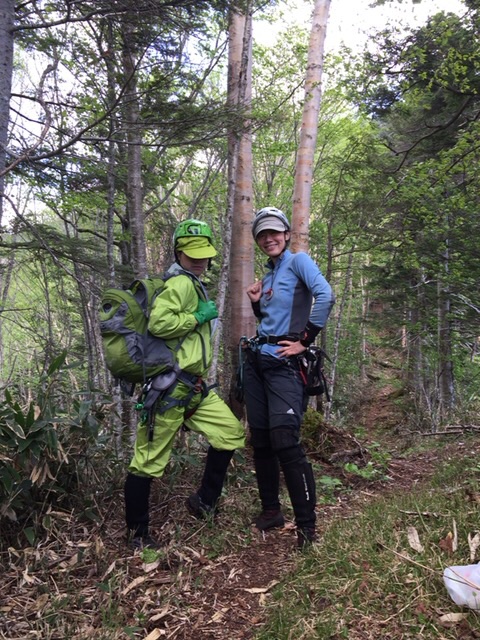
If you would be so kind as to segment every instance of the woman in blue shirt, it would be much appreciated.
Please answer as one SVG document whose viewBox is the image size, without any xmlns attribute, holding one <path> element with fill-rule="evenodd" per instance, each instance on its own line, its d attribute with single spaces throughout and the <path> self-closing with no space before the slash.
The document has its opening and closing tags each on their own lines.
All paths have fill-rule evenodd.
<svg viewBox="0 0 480 640">
<path fill-rule="evenodd" d="M 257 245 L 268 258 L 268 273 L 246 289 L 254 312 L 259 321 L 257 335 L 248 348 L 245 369 L 245 398 L 256 476 L 263 511 L 253 520 L 260 531 L 283 526 L 284 520 L 279 499 L 280 467 L 283 474 L 295 516 L 298 547 L 302 548 L 315 540 L 316 500 L 315 482 L 312 469 L 300 441 L 300 430 L 304 409 L 304 384 L 299 373 L 298 358 L 315 339 L 327 319 L 334 301 L 333 291 L 316 264 L 306 253 L 292 253 L 287 249 L 290 239 L 290 224 L 284 213 L 273 207 L 266 207 L 257 212 L 253 223 L 252 232 Z"/>
</svg>

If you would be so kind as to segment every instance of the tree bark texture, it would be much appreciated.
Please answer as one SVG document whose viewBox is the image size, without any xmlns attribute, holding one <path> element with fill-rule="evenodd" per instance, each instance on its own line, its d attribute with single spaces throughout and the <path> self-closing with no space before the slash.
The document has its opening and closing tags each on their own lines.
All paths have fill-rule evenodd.
<svg viewBox="0 0 480 640">
<path fill-rule="evenodd" d="M 125 123 L 127 127 L 127 177 L 126 192 L 131 249 L 131 258 L 133 271 L 136 277 L 145 277 L 147 273 L 147 267 L 143 202 L 142 167 L 142 129 L 140 121 L 140 111 L 137 87 L 135 54 L 133 42 L 135 34 L 132 25 L 127 23 L 124 27 L 123 34 L 124 41 L 123 46 L 123 56 L 124 70 L 127 82 L 124 101 L 125 113 Z"/>
<path fill-rule="evenodd" d="M 331 365 L 329 379 L 329 387 L 330 403 L 327 403 L 325 409 L 325 420 L 329 420 L 330 418 L 336 380 L 336 374 L 339 357 L 339 353 L 341 337 L 342 325 L 344 321 L 344 313 L 351 290 L 352 286 L 352 271 L 355 245 L 352 245 L 348 258 L 348 264 L 345 276 L 344 286 L 340 300 L 340 304 L 336 305 L 335 323 L 333 347 L 333 351 L 330 355 L 331 359 Z"/>
<path fill-rule="evenodd" d="M 448 283 L 449 267 L 449 261 L 450 255 L 448 237 L 445 242 L 445 248 L 441 257 L 440 274 L 438 286 L 438 375 L 440 410 L 441 417 L 446 417 L 450 411 L 454 410 L 455 402 L 455 390 L 453 360 L 452 329 L 450 317 L 451 307 L 451 296 Z"/>
<path fill-rule="evenodd" d="M 249 300 L 244 291 L 254 278 L 254 248 L 251 230 L 253 211 L 252 162 L 252 140 L 249 117 L 251 99 L 252 49 L 252 16 L 233 13 L 230 28 L 229 71 L 229 102 L 245 116 L 240 123 L 241 131 L 232 131 L 233 136 L 237 142 L 231 150 L 232 156 L 236 155 L 236 169 L 232 184 L 233 193 L 232 240 L 230 252 L 229 291 L 229 309 L 230 313 L 229 334 L 230 347 L 235 350 L 240 337 L 246 333 L 251 336 L 255 327 L 255 321 Z"/>
<path fill-rule="evenodd" d="M 291 245 L 292 251 L 307 251 L 309 242 L 309 219 L 314 159 L 318 128 L 318 117 L 321 101 L 321 84 L 323 69 L 324 48 L 328 18 L 331 0 L 316 0 L 313 14 L 308 53 L 305 87 L 305 97 L 300 135 L 296 161 L 292 216 L 292 236 Z"/>
<path fill-rule="evenodd" d="M 1 173 L 5 166 L 6 156 L 6 148 L 8 136 L 9 118 L 9 109 L 11 93 L 13 65 L 13 34 L 12 29 L 13 25 L 15 4 L 13 0 L 0 0 L 0 225 L 2 224 L 4 205 L 4 177 Z"/>
<path fill-rule="evenodd" d="M 255 321 L 248 298 L 245 293 L 246 287 L 254 280 L 254 249 L 251 228 L 253 213 L 252 193 L 252 143 L 249 118 L 251 98 L 252 28 L 252 15 L 249 3 L 245 15 L 232 10 L 230 15 L 229 32 L 228 101 L 232 116 L 228 142 L 228 200 L 227 213 L 228 241 L 225 245 L 224 273 L 228 287 L 225 298 L 225 307 L 223 317 L 228 318 L 228 325 L 224 326 L 225 359 L 229 367 L 228 379 L 233 381 L 233 374 L 238 363 L 238 343 L 241 336 L 245 334 L 249 335 L 254 331 Z M 240 416 L 243 410 L 235 401 L 232 393 L 230 401 L 235 412 Z"/>
</svg>

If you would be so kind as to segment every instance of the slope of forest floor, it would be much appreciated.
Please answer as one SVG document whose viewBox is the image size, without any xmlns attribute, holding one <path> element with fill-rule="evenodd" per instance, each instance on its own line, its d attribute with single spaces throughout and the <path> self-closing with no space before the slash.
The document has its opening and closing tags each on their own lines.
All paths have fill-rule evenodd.
<svg viewBox="0 0 480 640">
<path fill-rule="evenodd" d="M 109 497 L 99 478 L 99 490 L 96 499 L 103 520 L 95 526 L 83 523 L 72 514 L 52 511 L 48 540 L 35 547 L 9 550 L 3 558 L 2 593 L 0 597 L 0 637 L 9 639 L 50 638 L 81 640 L 91 638 L 109 640 L 126 638 L 195 640 L 252 639 L 265 621 L 271 589 L 293 571 L 302 558 L 295 549 L 296 537 L 291 515 L 285 527 L 261 534 L 249 524 L 256 507 L 252 502 L 256 500 L 253 474 L 246 483 L 244 468 L 238 480 L 230 483 L 216 522 L 197 523 L 185 510 L 184 501 L 194 485 L 193 470 L 175 479 L 174 491 L 161 484 L 153 490 L 152 532 L 166 544 L 165 551 L 154 563 L 145 564 L 139 553 L 128 550 L 124 543 L 122 490 L 117 487 Z M 336 493 L 334 500 L 324 504 L 319 500 L 318 521 L 320 538 L 332 519 L 353 518 L 366 502 L 391 492 L 405 492 L 432 476 L 443 460 L 459 449 L 459 443 L 450 441 L 433 448 L 424 446 L 406 451 L 399 435 L 405 415 L 397 405 L 395 388 L 387 381 L 371 385 L 359 408 L 357 423 L 362 429 L 362 441 L 333 426 L 322 425 L 318 450 L 309 452 L 317 473 L 340 480 L 348 490 Z M 345 461 L 361 465 L 368 455 L 368 447 L 375 441 L 389 454 L 387 473 L 381 479 L 365 478 L 345 471 Z M 242 465 L 252 468 L 248 451 Z"/>
</svg>

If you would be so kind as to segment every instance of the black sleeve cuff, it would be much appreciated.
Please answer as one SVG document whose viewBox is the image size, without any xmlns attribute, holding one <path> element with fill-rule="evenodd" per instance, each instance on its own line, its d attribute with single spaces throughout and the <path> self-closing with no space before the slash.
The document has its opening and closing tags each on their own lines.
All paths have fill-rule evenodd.
<svg viewBox="0 0 480 640">
<path fill-rule="evenodd" d="M 310 346 L 314 341 L 321 329 L 321 327 L 315 325 L 310 322 L 307 322 L 305 329 L 301 332 L 299 340 L 302 345 L 306 347 Z"/>
<path fill-rule="evenodd" d="M 254 314 L 257 318 L 261 318 L 262 316 L 262 314 L 260 308 L 260 301 L 256 301 L 251 303 L 252 309 Z"/>
</svg>

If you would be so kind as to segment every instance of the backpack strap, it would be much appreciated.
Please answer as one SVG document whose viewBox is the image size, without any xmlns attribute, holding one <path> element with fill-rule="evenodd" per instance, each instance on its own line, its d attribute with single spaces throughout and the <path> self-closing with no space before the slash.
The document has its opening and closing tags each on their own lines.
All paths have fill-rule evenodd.
<svg viewBox="0 0 480 640">
<path fill-rule="evenodd" d="M 161 415 L 174 406 L 181 406 L 186 408 L 196 394 L 200 393 L 202 398 L 206 397 L 211 389 L 217 386 L 217 383 L 207 385 L 203 378 L 183 371 L 177 367 L 169 372 L 158 375 L 151 379 L 144 387 L 137 403 L 136 408 L 143 411 L 142 422 L 148 424 L 149 430 L 148 438 L 150 442 L 153 438 L 154 421 L 156 413 Z M 176 398 L 171 395 L 178 384 L 179 381 L 189 387 L 189 391 L 183 399 Z M 197 406 L 185 413 L 185 419 L 189 418 L 196 412 Z"/>
<path fill-rule="evenodd" d="M 174 406 L 180 406 L 187 407 L 196 394 L 201 393 L 203 399 L 211 389 L 219 385 L 217 383 L 208 386 L 201 377 L 185 372 L 175 363 L 174 367 L 169 371 L 160 374 L 146 381 L 137 402 L 136 408 L 142 411 L 142 422 L 148 424 L 149 430 L 148 438 L 150 442 L 153 438 L 153 434 L 155 414 L 161 415 Z M 166 272 L 163 276 L 164 281 L 179 275 L 184 275 L 190 278 L 199 297 L 208 297 L 199 279 L 187 271 L 181 269 L 174 273 Z M 187 395 L 182 399 L 171 397 L 179 381 L 189 387 Z M 187 332 L 178 342 L 173 350 L 175 353 L 179 350 L 184 341 L 191 332 Z M 197 406 L 185 413 L 186 420 L 196 412 Z"/>
</svg>

